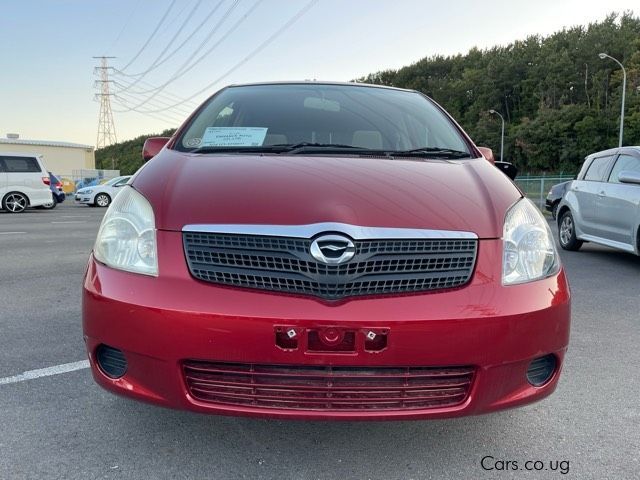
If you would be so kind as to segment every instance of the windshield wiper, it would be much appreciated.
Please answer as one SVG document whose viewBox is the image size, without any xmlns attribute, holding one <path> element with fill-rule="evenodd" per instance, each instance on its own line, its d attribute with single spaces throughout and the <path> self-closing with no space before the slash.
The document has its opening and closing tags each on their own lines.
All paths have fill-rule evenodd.
<svg viewBox="0 0 640 480">
<path fill-rule="evenodd" d="M 328 151 L 335 152 L 342 152 L 346 151 L 354 153 L 362 153 L 373 152 L 375 151 L 367 148 L 344 144 L 333 144 L 309 142 L 301 142 L 296 144 L 281 144 L 273 145 L 273 147 L 277 147 L 281 149 L 279 153 L 295 154 L 300 153 L 307 153 L 311 151 L 320 151 L 324 152 Z"/>
<path fill-rule="evenodd" d="M 279 148 L 274 149 L 273 146 L 235 146 L 231 147 L 213 146 L 203 146 L 205 147 L 200 147 L 190 150 L 189 153 L 223 153 L 228 152 L 237 153 L 241 153 L 245 152 L 249 153 L 253 153 L 270 152 L 279 151 Z"/>
<path fill-rule="evenodd" d="M 280 144 L 256 146 L 236 146 L 232 147 L 214 146 L 206 146 L 193 149 L 188 153 L 222 153 L 226 152 L 241 153 L 245 152 L 250 153 L 285 153 L 289 154 L 306 153 L 310 151 L 327 151 L 336 152 L 353 151 L 354 153 L 367 152 L 373 152 L 374 150 L 356 146 L 343 144 L 331 144 L 307 142 L 301 142 L 296 144 Z"/>
<path fill-rule="evenodd" d="M 419 157 L 438 158 L 455 159 L 470 158 L 470 153 L 453 149 L 434 147 L 422 147 L 422 148 L 400 151 L 387 151 L 388 154 L 394 156 L 412 156 Z"/>
<path fill-rule="evenodd" d="M 320 153 L 347 153 L 359 155 L 368 155 L 385 156 L 390 158 L 397 157 L 413 157 L 454 159 L 471 158 L 468 152 L 445 148 L 431 147 L 425 147 L 408 150 L 393 150 L 373 149 L 345 144 L 336 144 L 309 142 L 300 142 L 295 144 L 281 144 L 257 146 L 239 146 L 235 147 L 207 146 L 196 148 L 190 151 L 190 153 L 223 153 L 227 152 L 236 153 L 272 153 L 279 154 Z"/>
<path fill-rule="evenodd" d="M 302 142 L 294 145 L 284 144 L 274 145 L 271 147 L 278 147 L 283 149 L 280 153 L 294 154 L 299 153 L 308 153 L 314 151 L 318 151 L 327 153 L 332 152 L 342 152 L 352 153 L 360 155 L 382 155 L 391 158 L 395 156 L 400 157 L 417 157 L 440 158 L 453 159 L 470 158 L 470 153 L 452 149 L 436 147 L 424 147 L 415 149 L 399 151 L 393 150 L 373 149 L 351 145 L 339 144 L 330 144 L 306 142 Z"/>
</svg>

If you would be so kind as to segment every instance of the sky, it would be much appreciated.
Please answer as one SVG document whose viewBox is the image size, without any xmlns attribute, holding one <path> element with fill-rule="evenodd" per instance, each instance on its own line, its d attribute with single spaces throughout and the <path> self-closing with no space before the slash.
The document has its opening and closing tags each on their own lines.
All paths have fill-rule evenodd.
<svg viewBox="0 0 640 480">
<path fill-rule="evenodd" d="M 117 57 L 109 61 L 116 71 L 110 69 L 115 128 L 118 141 L 178 126 L 196 106 L 217 90 L 231 83 L 280 80 L 316 80 L 348 81 L 376 71 L 405 66 L 427 56 L 464 53 L 473 47 L 488 48 L 536 34 L 547 35 L 566 27 L 602 20 L 608 13 L 634 9 L 640 15 L 638 0 L 535 0 L 434 1 L 430 0 L 18 0 L 2 0 L 0 9 L 0 137 L 17 132 L 21 138 L 64 141 L 96 145 L 99 104 L 94 98 L 97 60 L 91 57 L 105 55 Z"/>
</svg>

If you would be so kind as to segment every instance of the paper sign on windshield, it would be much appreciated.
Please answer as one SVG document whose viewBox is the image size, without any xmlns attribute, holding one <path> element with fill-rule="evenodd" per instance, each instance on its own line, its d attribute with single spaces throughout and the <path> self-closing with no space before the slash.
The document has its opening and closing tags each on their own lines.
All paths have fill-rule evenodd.
<svg viewBox="0 0 640 480">
<path fill-rule="evenodd" d="M 200 146 L 203 147 L 249 147 L 260 146 L 263 144 L 268 128 L 258 127 L 208 127 L 205 131 Z"/>
</svg>

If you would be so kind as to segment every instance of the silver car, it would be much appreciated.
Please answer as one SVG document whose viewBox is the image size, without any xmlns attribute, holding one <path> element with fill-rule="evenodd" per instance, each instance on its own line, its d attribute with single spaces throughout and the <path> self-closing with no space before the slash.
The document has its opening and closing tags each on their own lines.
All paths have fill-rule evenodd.
<svg viewBox="0 0 640 480">
<path fill-rule="evenodd" d="M 559 205 L 557 218 L 560 244 L 564 250 L 578 250 L 585 240 L 640 255 L 640 147 L 623 147 L 595 153 L 587 157 L 576 180 L 572 181 Z"/>
</svg>

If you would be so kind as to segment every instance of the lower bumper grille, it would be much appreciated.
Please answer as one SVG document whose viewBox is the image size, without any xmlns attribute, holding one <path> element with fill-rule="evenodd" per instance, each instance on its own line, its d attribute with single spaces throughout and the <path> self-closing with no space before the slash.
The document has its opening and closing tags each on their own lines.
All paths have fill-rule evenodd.
<svg viewBox="0 0 640 480">
<path fill-rule="evenodd" d="M 338 367 L 266 365 L 187 361 L 182 366 L 189 394 L 196 400 L 207 403 L 281 409 L 333 411 L 364 411 L 422 409 L 454 406 L 463 403 L 469 394 L 474 374 L 474 367 Z"/>
</svg>

